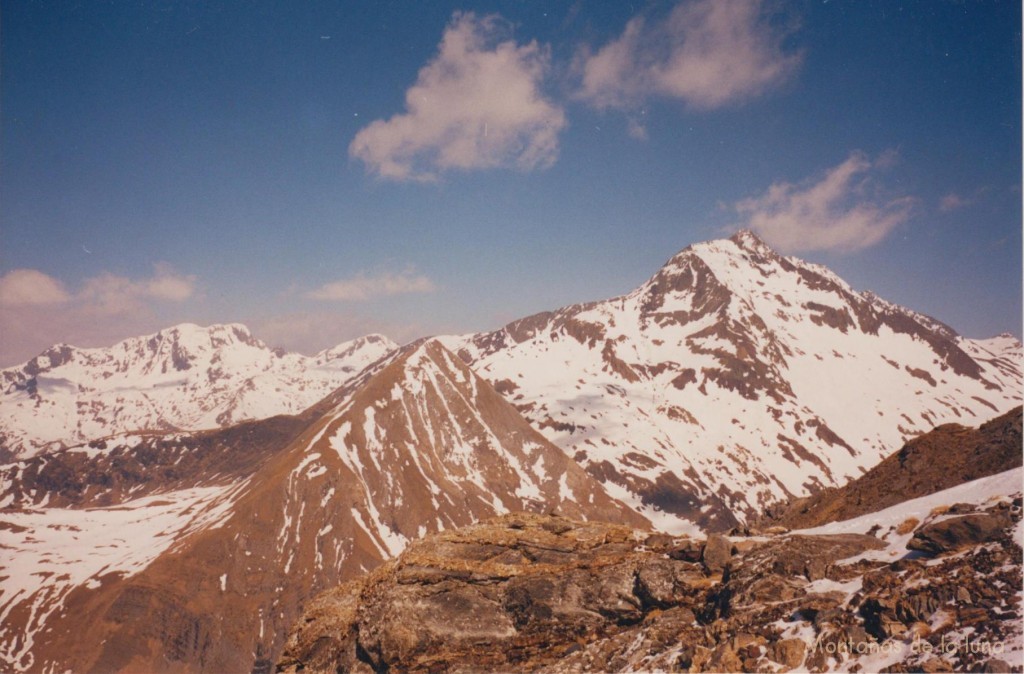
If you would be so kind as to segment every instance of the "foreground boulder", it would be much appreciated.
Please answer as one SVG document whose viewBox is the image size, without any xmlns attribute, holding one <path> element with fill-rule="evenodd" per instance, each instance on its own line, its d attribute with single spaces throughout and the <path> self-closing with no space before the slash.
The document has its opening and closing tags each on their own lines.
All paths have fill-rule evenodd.
<svg viewBox="0 0 1024 674">
<path fill-rule="evenodd" d="M 1000 508 L 992 512 L 974 513 L 937 521 L 919 528 L 907 545 L 909 549 L 927 553 L 932 555 L 952 551 L 998 539 L 1001 534 L 1012 522 L 1008 512 Z"/>
<path fill-rule="evenodd" d="M 344 586 L 320 597 L 290 639 L 278 668 L 285 671 L 438 670 L 463 667 L 533 669 L 558 663 L 587 643 L 615 635 L 626 626 L 639 624 L 649 613 L 674 610 L 679 630 L 694 630 L 695 614 L 703 610 L 707 592 L 722 575 L 711 575 L 699 564 L 673 560 L 664 553 L 675 543 L 671 538 L 654 536 L 621 525 L 577 522 L 558 517 L 522 513 L 427 538 L 414 544 L 396 560 L 371 573 L 361 585 Z M 703 638 L 698 628 L 694 638 Z"/>
<path fill-rule="evenodd" d="M 1019 507 L 1003 502 L 984 510 L 1005 525 L 978 544 L 928 560 L 906 555 L 906 537 L 887 532 L 882 538 L 854 533 L 698 540 L 642 532 L 623 526 L 528 514 L 508 515 L 459 530 L 432 535 L 411 545 L 402 555 L 362 579 L 319 596 L 290 635 L 278 672 L 491 671 L 542 672 L 640 671 L 830 671 L 834 669 L 905 671 L 981 670 L 1008 662 L 1020 668 L 1021 653 L 965 648 L 953 653 L 939 650 L 958 635 L 969 634 L 991 646 L 1020 640 L 1021 549 L 1012 539 L 1013 522 L 1020 520 Z M 895 653 L 883 662 L 878 652 Z"/>
</svg>

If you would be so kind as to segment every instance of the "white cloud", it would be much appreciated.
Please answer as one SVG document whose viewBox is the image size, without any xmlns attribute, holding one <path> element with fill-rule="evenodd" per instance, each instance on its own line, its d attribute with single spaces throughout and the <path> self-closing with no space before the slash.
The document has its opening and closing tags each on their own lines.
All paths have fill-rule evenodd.
<svg viewBox="0 0 1024 674">
<path fill-rule="evenodd" d="M 939 210 L 944 213 L 963 208 L 971 204 L 971 200 L 954 193 L 949 193 L 941 198 L 939 205 Z"/>
<path fill-rule="evenodd" d="M 32 269 L 15 269 L 0 277 L 0 305 L 8 307 L 49 305 L 66 303 L 74 301 L 76 308 L 102 313 L 136 310 L 141 300 L 156 300 L 180 302 L 187 299 L 194 293 L 195 277 L 178 274 L 168 265 L 160 262 L 154 266 L 154 275 L 148 278 L 134 279 L 103 272 L 84 281 L 80 290 L 73 295 L 67 291 L 61 281 L 40 271 Z"/>
<path fill-rule="evenodd" d="M 58 304 L 68 301 L 70 297 L 59 280 L 37 270 L 31 269 L 15 269 L 0 277 L 0 306 L 33 306 Z"/>
<path fill-rule="evenodd" d="M 85 306 L 98 313 L 106 314 L 136 311 L 146 302 L 151 300 L 179 302 L 186 300 L 193 294 L 195 286 L 195 277 L 178 274 L 166 264 L 156 264 L 152 278 L 132 279 L 105 272 L 95 277 L 86 280 L 76 298 Z"/>
<path fill-rule="evenodd" d="M 372 298 L 405 294 L 433 292 L 436 288 L 433 282 L 428 277 L 415 273 L 411 268 L 397 274 L 385 272 L 372 276 L 368 276 L 362 273 L 350 278 L 326 284 L 306 294 L 308 298 L 319 300 L 332 301 L 364 301 Z"/>
<path fill-rule="evenodd" d="M 155 275 L 147 281 L 145 295 L 155 299 L 178 302 L 186 300 L 194 294 L 196 277 L 192 275 L 182 275 L 177 273 L 168 265 L 160 263 L 155 266 Z"/>
<path fill-rule="evenodd" d="M 584 55 L 582 66 L 582 85 L 577 95 L 598 108 L 631 109 L 648 97 L 661 96 L 679 99 L 695 109 L 714 109 L 753 97 L 785 81 L 801 62 L 800 53 L 786 53 L 781 45 L 792 29 L 773 22 L 761 0 L 694 0 L 678 4 L 662 22 L 650 22 L 638 16 L 628 23 L 622 35 L 592 54 Z"/>
<path fill-rule="evenodd" d="M 880 242 L 894 229 L 908 219 L 914 202 L 910 197 L 884 197 L 876 179 L 877 172 L 891 164 L 891 154 L 884 154 L 873 162 L 863 153 L 854 152 L 844 162 L 830 169 L 817 181 L 807 181 L 799 185 L 783 182 L 772 184 L 764 194 L 739 201 L 733 206 L 745 219 L 744 226 L 760 234 L 768 243 L 786 252 L 821 250 L 853 252 L 867 248 Z"/>
<path fill-rule="evenodd" d="M 351 156 L 364 162 L 368 169 L 384 179 L 434 181 L 444 171 L 455 169 L 513 168 L 524 170 L 547 167 L 558 158 L 558 134 L 566 123 L 563 109 L 544 98 L 540 88 L 549 66 L 548 52 L 534 41 L 521 46 L 510 40 L 500 41 L 502 22 L 498 17 L 456 13 L 444 34 L 436 57 L 420 70 L 417 81 L 406 93 L 406 111 L 386 120 L 377 120 L 358 132 L 348 149 Z"/>
</svg>

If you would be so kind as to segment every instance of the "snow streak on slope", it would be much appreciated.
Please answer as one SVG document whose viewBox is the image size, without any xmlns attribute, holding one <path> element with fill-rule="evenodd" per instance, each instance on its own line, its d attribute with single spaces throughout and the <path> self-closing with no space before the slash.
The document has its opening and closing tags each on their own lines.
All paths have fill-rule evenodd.
<svg viewBox="0 0 1024 674">
<path fill-rule="evenodd" d="M 530 316 L 495 332 L 441 339 L 521 410 L 531 423 L 620 497 L 666 529 L 684 530 L 690 522 L 723 530 L 772 502 L 854 478 L 914 435 L 951 420 L 973 425 L 1021 403 L 1021 344 L 1006 336 L 986 341 L 965 340 L 939 322 L 856 291 L 824 267 L 777 255 L 752 234 L 744 231 L 730 239 L 694 245 L 675 256 L 648 282 L 625 296 Z"/>
<path fill-rule="evenodd" d="M 86 442 L 130 431 L 194 430 L 221 427 L 246 420 L 301 412 L 397 346 L 384 336 L 372 335 L 348 342 L 311 357 L 270 349 L 240 325 L 217 325 L 205 328 L 185 323 L 150 336 L 130 339 L 106 349 L 80 349 L 65 345 L 55 346 L 22 366 L 0 371 L 0 458 L 29 456 L 41 450 Z"/>
</svg>

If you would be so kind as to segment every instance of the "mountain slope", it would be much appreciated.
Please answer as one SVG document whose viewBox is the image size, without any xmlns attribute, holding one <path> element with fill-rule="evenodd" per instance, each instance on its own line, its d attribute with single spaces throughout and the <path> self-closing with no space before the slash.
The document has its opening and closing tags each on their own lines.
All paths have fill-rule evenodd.
<svg viewBox="0 0 1024 674">
<path fill-rule="evenodd" d="M 1009 336 L 983 341 L 967 340 L 937 321 L 886 302 L 871 293 L 859 293 L 824 267 L 778 255 L 751 233 L 743 231 L 729 239 L 697 244 L 677 254 L 648 281 L 628 295 L 530 316 L 493 332 L 441 338 L 447 345 L 511 400 L 530 422 L 618 496 L 663 527 L 683 531 L 693 525 L 722 530 L 776 502 L 853 479 L 916 434 L 948 421 L 979 422 L 1021 403 L 1021 344 Z"/>
<path fill-rule="evenodd" d="M 264 418 L 278 414 L 295 414 L 312 405 L 369 365 L 398 346 L 381 335 L 371 335 L 339 345 L 312 357 L 271 350 L 241 325 L 216 325 L 206 328 L 184 323 L 149 336 L 129 339 L 105 349 L 82 349 L 59 344 L 21 366 L 0 371 L 0 460 L 29 456 L 45 449 L 68 446 L 131 431 L 195 430 L 227 426 L 240 421 Z"/>
<path fill-rule="evenodd" d="M 856 517 L 914 498 L 921 497 L 973 480 L 1010 470 L 1022 465 L 1022 408 L 1019 407 L 976 428 L 969 428 L 956 424 L 946 424 L 914 439 L 860 477 L 841 487 L 828 489 L 778 508 L 762 524 L 783 526 L 789 528 L 807 528 Z"/>
<path fill-rule="evenodd" d="M 311 594 L 373 568 L 419 536 L 511 510 L 556 510 L 576 518 L 600 518 L 646 527 L 645 520 L 608 496 L 596 481 L 537 432 L 498 393 L 434 340 L 401 349 L 348 384 L 282 447 L 263 451 L 252 472 L 225 474 L 222 462 L 209 463 L 205 488 L 166 483 L 169 491 L 118 489 L 116 506 L 101 508 L 29 508 L 0 514 L 5 544 L 14 551 L 14 563 L 2 571 L 0 651 L 9 670 L 41 670 L 52 665 L 77 671 L 218 671 L 265 670 L 280 651 L 287 629 Z M 6 484 L 19 486 L 22 502 L 44 502 L 23 479 L 30 458 Z M 177 456 L 168 449 L 141 454 L 172 466 Z M 188 440 L 181 457 L 215 443 Z M 112 446 L 89 460 L 110 462 Z M 96 488 L 87 502 L 94 504 L 107 493 Z M 249 423 L 252 429 L 283 420 L 267 420 Z M 32 575 L 43 563 L 44 576 Z M 228 430 L 211 433 L 221 440 Z"/>
</svg>

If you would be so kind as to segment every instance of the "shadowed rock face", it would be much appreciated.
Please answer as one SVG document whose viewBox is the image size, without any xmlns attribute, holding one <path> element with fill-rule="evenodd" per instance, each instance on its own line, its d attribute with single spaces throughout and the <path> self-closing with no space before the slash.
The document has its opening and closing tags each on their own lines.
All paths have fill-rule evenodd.
<svg viewBox="0 0 1024 674">
<path fill-rule="evenodd" d="M 938 647 L 970 625 L 975 635 L 994 643 L 1019 633 L 1020 548 L 1012 539 L 1013 522 L 1020 520 L 1020 504 L 1002 501 L 976 513 L 1000 524 L 987 529 L 984 544 L 963 542 L 955 555 L 941 549 L 931 561 L 908 555 L 898 536 L 889 540 L 861 534 L 793 535 L 749 539 L 714 536 L 707 541 L 638 532 L 623 526 L 528 514 L 509 515 L 466 528 L 430 536 L 410 546 L 401 556 L 363 578 L 317 596 L 290 635 L 277 672 L 442 672 L 509 671 L 526 672 L 657 671 L 826 671 L 855 665 L 856 649 L 905 647 L 905 653 L 888 663 L 896 671 L 940 671 L 951 664 L 930 654 L 909 651 L 913 637 Z M 956 669 L 975 671 L 999 665 L 989 653 L 959 653 Z M 930 519 L 921 526 L 922 533 L 942 523 Z"/>
<path fill-rule="evenodd" d="M 956 424 L 943 425 L 913 440 L 859 478 L 840 488 L 826 489 L 814 495 L 772 508 L 755 526 L 781 525 L 790 528 L 812 527 L 869 513 L 909 499 L 932 494 L 962 483 L 1008 470 L 1022 465 L 1022 408 L 1018 407 L 976 428 L 970 428 Z"/>
<path fill-rule="evenodd" d="M 924 526 L 917 530 L 908 545 L 908 549 L 915 550 L 934 555 L 946 552 L 952 552 L 998 539 L 1001 533 L 1012 523 L 1007 513 L 1003 512 L 994 513 L 973 513 L 950 518 Z"/>
</svg>

